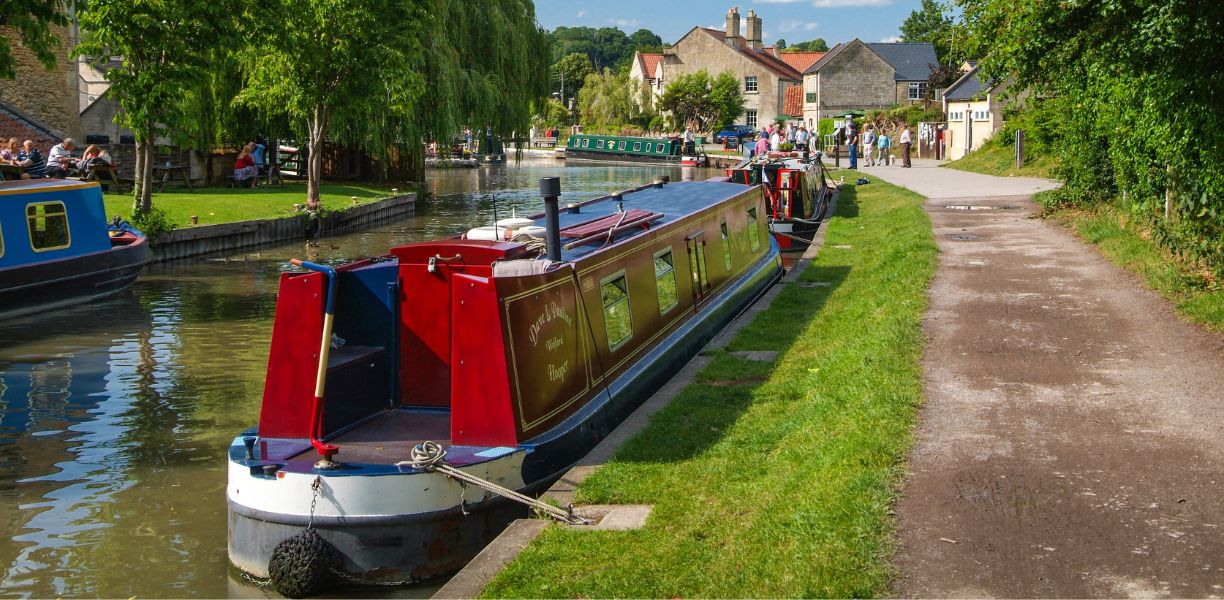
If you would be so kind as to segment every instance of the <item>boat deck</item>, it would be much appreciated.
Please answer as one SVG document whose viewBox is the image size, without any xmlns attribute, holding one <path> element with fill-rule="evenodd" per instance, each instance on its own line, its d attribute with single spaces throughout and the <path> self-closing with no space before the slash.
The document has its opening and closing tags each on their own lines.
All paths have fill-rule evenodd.
<svg viewBox="0 0 1224 600">
<path fill-rule="evenodd" d="M 336 458 L 343 463 L 390 465 L 409 459 L 413 447 L 424 441 L 434 441 L 446 449 L 450 444 L 450 414 L 446 412 L 397 409 L 384 411 L 369 418 L 352 429 L 335 438 L 327 440 L 340 448 Z M 311 447 L 290 459 L 288 463 L 314 463 L 319 457 Z"/>
</svg>

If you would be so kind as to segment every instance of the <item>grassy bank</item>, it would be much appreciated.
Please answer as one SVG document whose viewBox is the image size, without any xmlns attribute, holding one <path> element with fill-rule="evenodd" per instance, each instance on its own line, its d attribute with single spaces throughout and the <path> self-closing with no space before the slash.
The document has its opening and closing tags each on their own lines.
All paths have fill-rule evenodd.
<svg viewBox="0 0 1224 600">
<path fill-rule="evenodd" d="M 1046 214 L 1049 218 L 1065 225 L 1086 241 L 1095 245 L 1108 260 L 1140 276 L 1149 286 L 1170 301 L 1184 317 L 1192 321 L 1203 324 L 1214 330 L 1224 332 L 1224 282 L 1214 279 L 1207 270 L 1179 259 L 1161 247 L 1152 239 L 1147 228 L 1131 219 L 1125 211 L 1113 206 L 1102 205 L 1089 210 L 1065 208 Z"/>
<path fill-rule="evenodd" d="M 875 180 L 868 186 L 844 188 L 824 249 L 800 280 L 825 283 L 811 287 L 788 284 L 772 304 L 735 338 L 728 350 L 778 350 L 775 364 L 751 362 L 720 352 L 698 378 L 578 490 L 581 503 L 652 504 L 655 510 L 645 528 L 630 532 L 579 532 L 552 525 L 483 591 L 487 597 L 837 597 L 881 595 L 888 590 L 894 524 L 890 512 L 921 393 L 922 320 L 927 286 L 936 264 L 936 249 L 920 196 Z"/>
<path fill-rule="evenodd" d="M 1000 135 L 996 135 L 978 149 L 958 160 L 947 163 L 943 167 L 997 176 L 1023 176 L 1047 178 L 1053 178 L 1052 171 L 1056 164 L 1055 160 L 1046 153 L 1030 152 L 1021 168 L 1017 169 L 1015 165 L 1015 146 L 1003 144 Z"/>
<path fill-rule="evenodd" d="M 153 194 L 153 207 L 166 211 L 168 219 L 179 227 L 191 226 L 191 216 L 197 216 L 200 224 L 214 224 L 288 216 L 296 212 L 294 204 L 304 204 L 306 196 L 306 183 L 287 183 L 283 186 L 261 186 L 251 189 L 229 188 L 198 188 L 191 192 L 178 190 Z M 352 206 L 352 197 L 356 196 L 359 204 L 370 203 L 391 196 L 391 188 L 360 184 L 344 184 L 326 183 L 321 185 L 323 208 L 338 209 Z M 108 216 L 121 215 L 127 220 L 132 212 L 132 196 L 127 194 L 105 194 L 104 198 Z M 399 187 L 401 194 L 410 191 L 402 183 Z"/>
</svg>

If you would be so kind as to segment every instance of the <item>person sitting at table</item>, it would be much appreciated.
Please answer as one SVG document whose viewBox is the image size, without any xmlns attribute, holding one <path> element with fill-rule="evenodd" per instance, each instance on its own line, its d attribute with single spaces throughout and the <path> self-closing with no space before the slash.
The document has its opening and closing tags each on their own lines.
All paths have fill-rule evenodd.
<svg viewBox="0 0 1224 600">
<path fill-rule="evenodd" d="M 255 164 L 252 154 L 255 145 L 253 142 L 244 145 L 236 160 L 234 169 L 234 176 L 235 184 L 254 188 L 258 174 L 258 168 Z"/>
<path fill-rule="evenodd" d="M 18 154 L 16 164 L 26 169 L 20 178 L 24 179 L 41 179 L 46 177 L 46 161 L 35 146 L 33 140 L 24 140 L 22 149 Z"/>
<path fill-rule="evenodd" d="M 96 145 L 90 145 L 85 150 L 82 158 L 77 162 L 77 167 L 85 178 L 89 178 L 91 169 L 96 166 L 103 165 L 109 166 L 113 160 L 107 152 Z"/>
<path fill-rule="evenodd" d="M 10 138 L 7 143 L 0 147 L 0 164 L 16 164 L 16 155 L 20 152 L 20 147 L 17 138 Z"/>
<path fill-rule="evenodd" d="M 46 177 L 61 178 L 74 174 L 77 161 L 72 154 L 75 149 L 75 144 L 73 138 L 65 138 L 62 142 L 52 147 L 48 155 L 46 163 Z"/>
<path fill-rule="evenodd" d="M 265 153 L 265 146 L 257 141 L 252 141 L 248 144 L 252 146 L 251 155 L 255 165 L 257 167 L 261 170 L 266 166 Z"/>
</svg>

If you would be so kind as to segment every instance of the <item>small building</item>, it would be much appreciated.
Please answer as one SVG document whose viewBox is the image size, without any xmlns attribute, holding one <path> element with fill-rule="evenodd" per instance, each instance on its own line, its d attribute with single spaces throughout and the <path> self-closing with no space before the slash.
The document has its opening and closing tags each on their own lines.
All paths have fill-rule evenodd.
<svg viewBox="0 0 1224 600">
<path fill-rule="evenodd" d="M 932 68 L 939 63 L 931 43 L 866 43 L 856 39 L 846 43 L 839 43 L 804 71 L 804 119 L 811 128 L 819 119 L 838 116 L 850 111 L 882 109 L 924 101 L 928 94 L 928 82 Z"/>
<path fill-rule="evenodd" d="M 642 82 L 651 90 L 652 96 L 656 101 L 662 94 L 664 82 L 662 70 L 663 53 L 649 53 L 635 52 L 634 58 L 630 71 L 630 78 Z"/>
<path fill-rule="evenodd" d="M 736 122 L 758 128 L 785 114 L 785 103 L 788 88 L 801 88 L 803 76 L 801 72 L 779 56 L 775 48 L 762 44 L 762 19 L 751 9 L 744 20 L 745 35 L 740 35 L 741 17 L 737 6 L 727 11 L 725 31 L 696 26 L 672 46 L 665 49 L 654 73 L 654 83 L 660 95 L 666 84 L 682 74 L 690 74 L 704 70 L 713 76 L 729 70 L 741 81 L 745 102 L 744 111 Z M 643 55 L 640 68 L 635 62 L 630 74 L 640 80 L 647 81 L 649 59 Z"/>
<path fill-rule="evenodd" d="M 944 138 L 949 160 L 956 160 L 977 149 L 1003 126 L 1003 103 L 999 96 L 1004 92 L 1005 84 L 992 85 L 983 79 L 978 66 L 974 65 L 960 78 L 945 90 L 943 102 L 948 128 Z"/>
</svg>

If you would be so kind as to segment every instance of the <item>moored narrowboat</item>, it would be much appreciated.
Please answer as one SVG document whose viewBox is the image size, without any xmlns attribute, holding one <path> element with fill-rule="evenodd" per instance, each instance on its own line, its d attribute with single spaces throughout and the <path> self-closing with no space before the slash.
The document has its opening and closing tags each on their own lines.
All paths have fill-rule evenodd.
<svg viewBox="0 0 1224 600">
<path fill-rule="evenodd" d="M 606 162 L 654 162 L 675 163 L 687 166 L 700 166 L 707 162 L 705 155 L 693 149 L 686 154 L 683 141 L 678 137 L 663 137 L 659 138 L 607 135 L 583 134 L 573 134 L 564 148 L 566 160 L 592 160 Z"/>
<path fill-rule="evenodd" d="M 653 184 L 573 206 L 562 213 L 557 207 L 556 177 L 541 181 L 547 212 L 515 223 L 511 241 L 456 238 L 398 246 L 386 256 L 336 267 L 282 274 L 259 425 L 239 435 L 230 447 L 228 464 L 229 556 L 235 566 L 257 577 L 276 576 L 277 547 L 311 536 L 327 541 L 339 556 L 331 568 L 360 581 L 421 579 L 458 570 L 522 510 L 520 506 L 415 462 L 414 452 L 427 440 L 444 448 L 446 465 L 525 495 L 541 491 L 584 455 L 781 275 L 780 256 L 768 233 L 762 188 L 712 181 Z"/>
<path fill-rule="evenodd" d="M 818 152 L 809 159 L 804 159 L 798 153 L 783 155 L 774 153 L 757 157 L 730 168 L 726 172 L 728 181 L 752 186 L 759 185 L 763 187 L 768 207 L 770 230 L 782 251 L 802 252 L 808 248 L 825 214 L 835 188 L 829 184 Z"/>
<path fill-rule="evenodd" d="M 8 318 L 51 310 L 68 305 L 93 301 L 115 295 L 129 288 L 150 257 L 145 235 L 125 224 L 108 225 L 100 187 L 97 183 L 55 179 L 5 181 L 0 184 L 0 318 Z"/>
</svg>

